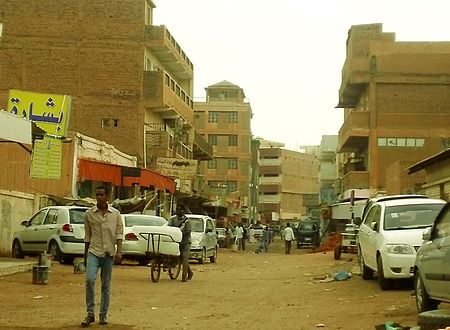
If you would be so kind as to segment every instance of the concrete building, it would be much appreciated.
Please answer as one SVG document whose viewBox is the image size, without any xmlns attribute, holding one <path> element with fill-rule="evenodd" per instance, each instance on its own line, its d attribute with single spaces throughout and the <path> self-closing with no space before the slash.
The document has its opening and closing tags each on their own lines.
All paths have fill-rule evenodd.
<svg viewBox="0 0 450 330">
<path fill-rule="evenodd" d="M 206 163 L 200 164 L 200 171 L 203 175 L 208 186 L 208 193 L 211 199 L 224 208 L 230 202 L 232 206 L 227 215 L 235 221 L 249 220 L 249 204 L 250 196 L 249 183 L 252 177 L 251 158 L 251 140 L 252 136 L 250 124 L 252 116 L 252 109 L 242 88 L 227 81 L 223 81 L 206 88 L 206 101 L 194 103 L 194 120 L 196 132 L 204 136 L 213 148 L 214 158 Z"/>
<path fill-rule="evenodd" d="M 140 166 L 154 168 L 158 157 L 173 157 L 191 159 L 209 158 L 210 149 L 204 140 L 194 134 L 193 123 L 193 84 L 194 66 L 180 45 L 166 27 L 153 25 L 153 12 L 155 5 L 152 0 L 69 0 L 64 2 L 40 0 L 31 1 L 13 0 L 0 0 L 3 34 L 0 49 L 0 71 L 2 75 L 0 82 L 0 108 L 6 108 L 9 89 L 15 89 L 69 95 L 73 97 L 69 131 L 79 132 L 111 144 L 129 154 L 136 156 Z"/>
<path fill-rule="evenodd" d="M 301 218 L 308 216 L 312 208 L 317 208 L 318 204 L 319 187 L 318 182 L 318 172 L 319 164 L 317 158 L 313 155 L 284 149 L 284 144 L 276 142 L 262 140 L 260 147 L 260 152 L 259 169 L 260 173 L 259 186 L 259 209 L 261 216 L 261 222 L 266 223 L 273 221 L 279 221 L 283 223 L 301 220 Z"/>
<path fill-rule="evenodd" d="M 339 183 L 336 188 L 339 195 L 350 189 L 368 189 L 394 194 L 412 192 L 415 186 L 414 182 L 404 180 L 406 187 L 397 184 L 387 185 L 387 181 L 391 178 L 407 175 L 405 169 L 416 162 L 441 151 L 450 144 L 450 98 L 450 42 L 399 42 L 395 40 L 395 34 L 382 32 L 382 24 L 354 25 L 349 31 L 347 42 L 347 57 L 342 70 L 342 82 L 340 87 L 338 108 L 344 108 L 344 122 L 339 132 L 338 153 L 339 151 Z"/>
<path fill-rule="evenodd" d="M 337 155 L 338 135 L 323 135 L 321 141 L 319 148 L 319 153 L 318 157 L 319 163 L 319 187 L 320 191 L 319 198 L 320 205 L 331 205 L 337 201 L 334 187 L 338 178 L 337 173 L 337 166 L 336 161 Z"/>
</svg>

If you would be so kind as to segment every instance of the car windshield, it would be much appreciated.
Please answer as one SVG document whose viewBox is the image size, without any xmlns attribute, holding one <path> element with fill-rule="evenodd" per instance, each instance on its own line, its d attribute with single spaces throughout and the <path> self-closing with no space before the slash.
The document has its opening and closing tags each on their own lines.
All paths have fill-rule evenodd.
<svg viewBox="0 0 450 330">
<path fill-rule="evenodd" d="M 73 209 L 69 209 L 69 213 L 70 221 L 71 224 L 84 224 L 84 215 L 86 211 L 87 210 L 82 208 L 78 209 L 74 208 Z"/>
<path fill-rule="evenodd" d="M 146 216 L 129 215 L 125 216 L 125 225 L 126 227 L 139 226 L 162 226 L 168 223 L 167 222 L 164 218 L 163 218 L 155 216 Z"/>
<path fill-rule="evenodd" d="M 314 227 L 316 227 L 314 223 L 304 223 L 300 225 L 299 229 L 302 230 L 313 230 L 317 229 Z"/>
<path fill-rule="evenodd" d="M 217 234 L 221 235 L 225 235 L 225 228 L 216 228 L 216 230 Z"/>
<path fill-rule="evenodd" d="M 408 205 L 390 206 L 386 208 L 384 219 L 384 229 L 388 230 L 407 229 L 424 228 L 428 227 L 432 225 L 436 216 L 442 208 L 444 204 L 410 204 Z"/>
<path fill-rule="evenodd" d="M 191 224 L 191 228 L 192 232 L 201 232 L 205 231 L 202 229 L 204 228 L 203 224 L 203 220 L 199 218 L 189 218 Z"/>
</svg>

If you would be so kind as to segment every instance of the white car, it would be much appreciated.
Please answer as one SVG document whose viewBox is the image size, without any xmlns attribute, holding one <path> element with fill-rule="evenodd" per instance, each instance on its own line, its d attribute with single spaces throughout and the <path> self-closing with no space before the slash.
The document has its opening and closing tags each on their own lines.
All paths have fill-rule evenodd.
<svg viewBox="0 0 450 330">
<path fill-rule="evenodd" d="M 422 234 L 424 230 L 432 225 L 436 216 L 445 204 L 444 200 L 419 197 L 401 197 L 393 198 L 386 197 L 374 202 L 366 212 L 359 229 L 358 238 L 358 257 L 362 278 L 365 280 L 373 278 L 373 273 L 377 272 L 380 287 L 384 290 L 390 289 L 395 279 L 408 279 L 413 277 L 416 252 L 423 243 Z"/>
<path fill-rule="evenodd" d="M 122 243 L 122 258 L 137 260 L 140 265 L 147 265 L 151 259 L 146 255 L 147 246 L 147 240 L 139 234 L 143 232 L 147 232 L 146 227 L 153 226 L 167 226 L 168 221 L 165 218 L 158 216 L 130 213 L 132 214 L 122 214 L 124 233 L 124 239 Z M 122 260 L 115 262 L 120 264 Z"/>
<path fill-rule="evenodd" d="M 88 208 L 76 206 L 51 206 L 45 207 L 40 210 L 28 220 L 21 222 L 22 227 L 14 233 L 12 245 L 12 256 L 15 258 L 24 258 L 25 255 L 35 255 L 44 252 L 51 254 L 53 260 L 63 262 L 72 262 L 74 257 L 84 255 L 84 237 L 85 233 L 84 228 L 84 214 Z"/>
<path fill-rule="evenodd" d="M 189 214 L 185 214 L 186 217 L 188 217 L 191 224 L 191 238 L 190 259 L 194 259 L 203 264 L 207 257 L 209 258 L 211 263 L 215 263 L 217 259 L 218 244 L 217 239 L 217 234 L 215 228 L 215 222 L 211 217 L 204 215 Z"/>
</svg>

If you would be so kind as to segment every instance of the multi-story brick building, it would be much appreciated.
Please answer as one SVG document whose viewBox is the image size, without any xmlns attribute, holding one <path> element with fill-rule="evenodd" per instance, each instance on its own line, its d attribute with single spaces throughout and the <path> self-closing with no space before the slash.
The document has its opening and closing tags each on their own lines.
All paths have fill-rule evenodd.
<svg viewBox="0 0 450 330">
<path fill-rule="evenodd" d="M 319 194 L 318 175 L 319 163 L 315 155 L 291 150 L 283 149 L 284 145 L 280 143 L 262 140 L 260 147 L 260 151 L 259 170 L 260 174 L 259 185 L 259 210 L 262 222 L 279 221 L 285 223 L 291 221 L 297 221 L 304 217 L 309 215 L 310 208 L 317 207 Z"/>
<path fill-rule="evenodd" d="M 347 41 L 347 57 L 342 70 L 342 81 L 339 93 L 339 108 L 344 108 L 344 122 L 339 132 L 338 150 L 340 154 L 339 171 L 340 183 L 337 187 L 337 192 L 341 194 L 351 188 L 371 189 L 375 191 L 385 191 L 389 194 L 413 192 L 415 184 L 412 180 L 402 180 L 388 184 L 389 180 L 398 177 L 407 177 L 406 168 L 416 162 L 434 154 L 448 147 L 450 139 L 450 42 L 396 42 L 394 33 L 383 33 L 381 24 L 351 26 Z"/>
<path fill-rule="evenodd" d="M 72 95 L 72 105 L 69 129 L 106 141 L 124 152 L 137 156 L 139 165 L 153 168 L 157 157 L 201 158 L 208 147 L 204 140 L 194 134 L 193 125 L 193 65 L 179 44 L 166 27 L 153 25 L 153 10 L 155 6 L 152 0 L 70 0 L 61 2 L 56 0 L 0 0 L 0 19 L 3 23 L 3 39 L 0 49 L 0 69 L 2 76 L 0 83 L 0 108 L 6 108 L 8 90 L 16 89 L 58 94 Z"/>
<path fill-rule="evenodd" d="M 242 88 L 227 81 L 223 81 L 206 88 L 206 101 L 194 103 L 194 115 L 195 128 L 198 133 L 204 136 L 213 148 L 214 159 L 202 164 L 200 170 L 208 184 L 210 198 L 214 200 L 224 195 L 217 190 L 226 189 L 225 197 L 232 202 L 232 213 L 244 219 L 249 219 L 249 184 L 251 177 L 251 140 L 252 136 L 250 124 L 252 116 L 252 110 Z M 227 201 L 222 198 L 216 201 L 226 207 Z"/>
<path fill-rule="evenodd" d="M 323 135 L 321 141 L 319 148 L 319 153 L 318 157 L 319 163 L 319 182 L 320 192 L 319 199 L 321 205 L 330 205 L 336 202 L 336 197 L 334 188 L 337 178 L 337 174 L 336 155 L 337 151 L 338 135 Z"/>
</svg>

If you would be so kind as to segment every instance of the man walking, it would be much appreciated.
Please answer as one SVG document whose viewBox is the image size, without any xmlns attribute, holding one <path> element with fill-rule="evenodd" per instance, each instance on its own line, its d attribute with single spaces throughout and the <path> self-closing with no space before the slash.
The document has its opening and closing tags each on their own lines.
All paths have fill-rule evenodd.
<svg viewBox="0 0 450 330">
<path fill-rule="evenodd" d="M 292 229 L 290 226 L 290 223 L 287 223 L 285 230 L 284 228 L 284 232 L 285 248 L 285 254 L 290 254 L 292 243 L 294 240 L 295 239 L 293 230 Z"/>
<path fill-rule="evenodd" d="M 114 260 L 114 255 L 117 260 L 121 260 L 123 232 L 123 223 L 119 211 L 112 207 L 108 204 L 109 196 L 109 189 L 103 185 L 96 188 L 96 198 L 97 204 L 87 211 L 84 216 L 85 241 L 84 261 L 86 269 L 86 301 L 87 315 L 80 325 L 85 328 L 95 321 L 95 283 L 99 269 L 101 269 L 101 299 L 99 315 L 99 325 L 106 325 L 110 298 L 110 285 Z"/>
<path fill-rule="evenodd" d="M 189 220 L 184 213 L 184 207 L 181 205 L 177 205 L 176 210 L 176 215 L 172 216 L 169 220 L 168 226 L 179 227 L 182 233 L 182 239 L 179 245 L 180 251 L 180 256 L 182 263 L 182 282 L 192 279 L 193 273 L 189 265 L 189 258 L 191 243 L 191 224 Z"/>
</svg>

